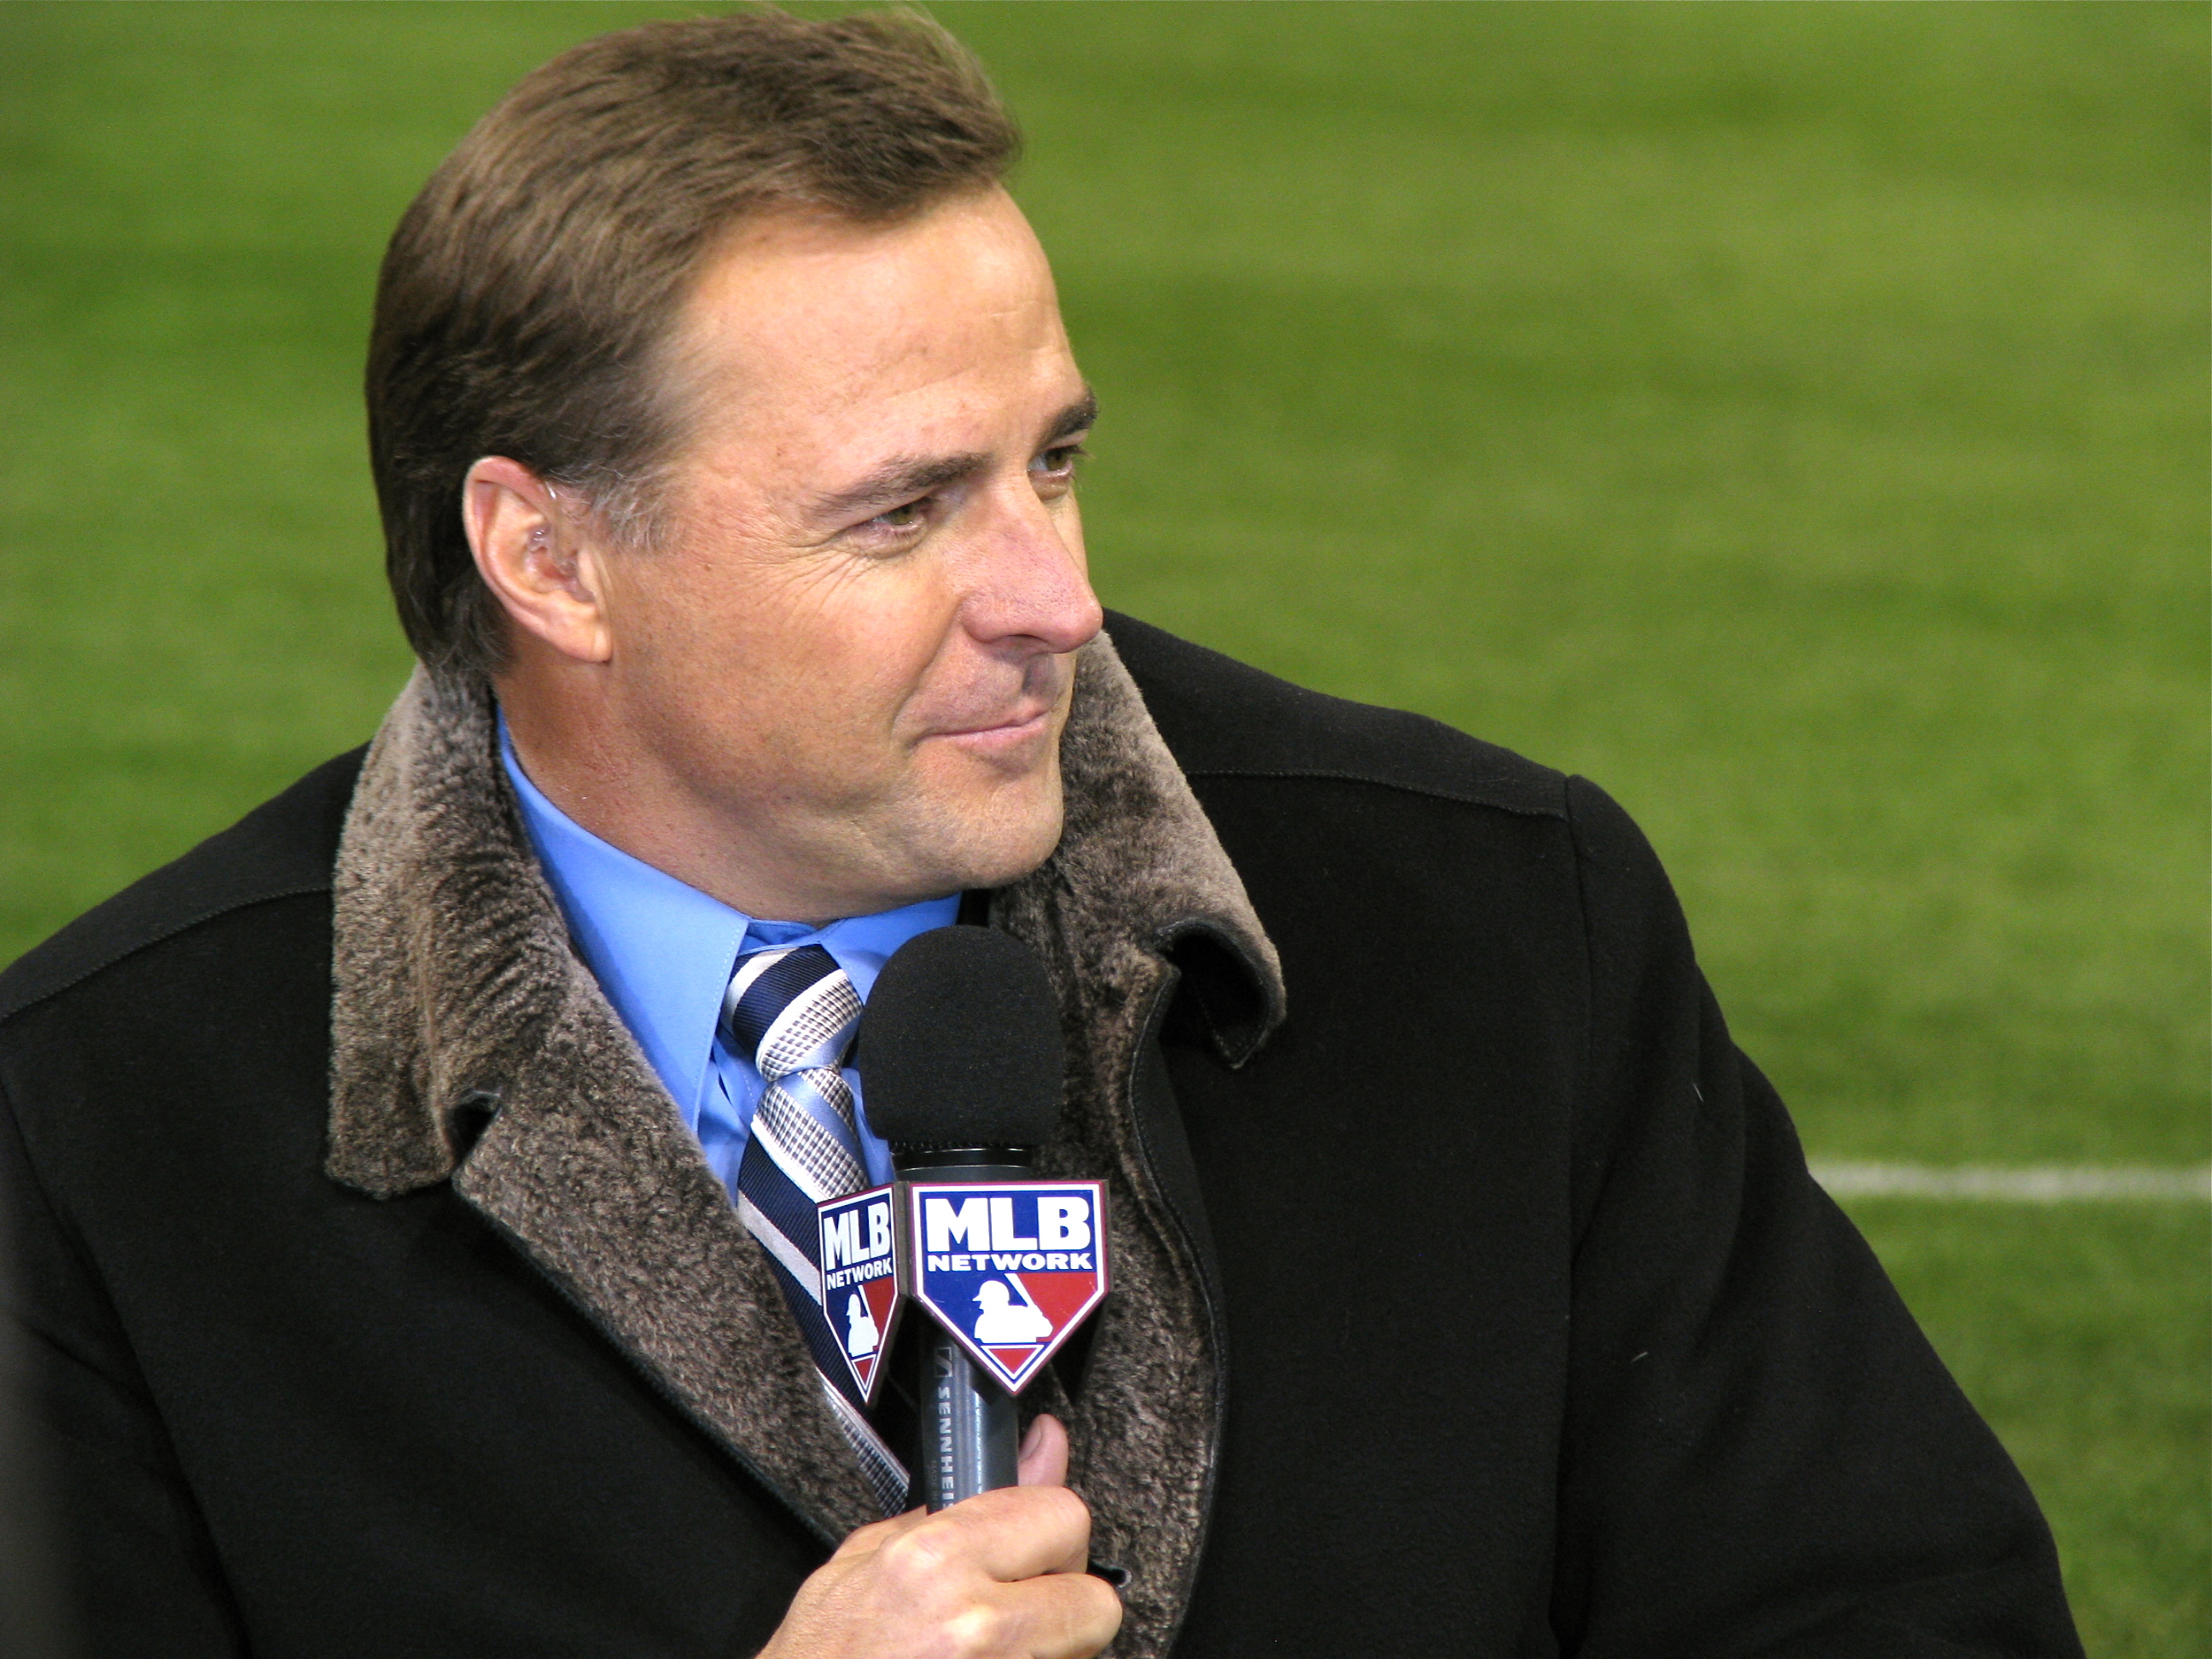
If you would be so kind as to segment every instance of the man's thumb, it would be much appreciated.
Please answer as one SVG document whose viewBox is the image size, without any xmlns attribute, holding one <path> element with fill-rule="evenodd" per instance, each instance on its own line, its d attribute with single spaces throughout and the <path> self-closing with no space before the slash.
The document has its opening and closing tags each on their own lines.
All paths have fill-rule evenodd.
<svg viewBox="0 0 2212 1659">
<path fill-rule="evenodd" d="M 1066 1430 L 1060 1421 L 1050 1414 L 1042 1413 L 1035 1419 L 1022 1440 L 1018 1451 L 1018 1486 L 1060 1486 L 1066 1483 L 1068 1458 L 1068 1443 Z"/>
</svg>

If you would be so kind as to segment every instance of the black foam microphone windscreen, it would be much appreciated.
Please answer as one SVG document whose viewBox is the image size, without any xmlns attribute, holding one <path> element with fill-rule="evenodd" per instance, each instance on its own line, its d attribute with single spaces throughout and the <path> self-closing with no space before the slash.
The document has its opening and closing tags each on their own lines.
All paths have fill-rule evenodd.
<svg viewBox="0 0 2212 1659">
<path fill-rule="evenodd" d="M 866 1117 L 874 1132 L 896 1148 L 1036 1147 L 1050 1137 L 1058 1119 L 1065 1060 L 1057 1004 L 1042 963 L 1030 946 L 983 926 L 950 926 L 916 935 L 887 961 L 870 993 L 854 1049 Z"/>
</svg>

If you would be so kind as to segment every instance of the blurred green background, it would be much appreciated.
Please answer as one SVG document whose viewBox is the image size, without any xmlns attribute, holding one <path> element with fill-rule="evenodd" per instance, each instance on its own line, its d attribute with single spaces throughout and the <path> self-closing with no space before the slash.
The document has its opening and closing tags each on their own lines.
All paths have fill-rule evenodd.
<svg viewBox="0 0 2212 1659">
<path fill-rule="evenodd" d="M 2200 4 L 1148 4 L 939 6 L 991 65 L 1032 137 L 1018 190 L 1055 258 L 1079 350 L 1106 407 L 1085 491 L 1098 584 L 1109 602 L 1322 690 L 1420 709 L 1603 782 L 1639 817 L 1674 872 L 1737 1035 L 1778 1079 L 1817 1154 L 1931 1162 L 2201 1164 L 2207 1159 L 2206 9 Z M 580 37 L 678 6 L 3 4 L 0 19 L 0 961 L 371 730 L 407 666 L 382 591 L 356 386 L 375 258 L 398 211 L 444 151 L 518 74 Z M 2019 1206 L 1859 1200 L 1853 1211 L 2050 1507 L 2093 1653 L 2212 1653 L 2208 1210 L 2193 1204 Z"/>
</svg>

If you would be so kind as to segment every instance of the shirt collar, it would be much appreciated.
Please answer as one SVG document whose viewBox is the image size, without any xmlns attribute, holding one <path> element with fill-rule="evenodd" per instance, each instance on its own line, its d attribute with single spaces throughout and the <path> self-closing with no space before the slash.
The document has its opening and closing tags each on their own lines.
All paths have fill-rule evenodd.
<svg viewBox="0 0 2212 1659">
<path fill-rule="evenodd" d="M 502 717 L 499 724 L 501 757 L 521 808 L 526 827 L 568 926 L 575 947 L 695 1131 L 715 1041 L 721 999 L 737 958 L 746 950 L 816 943 L 828 950 L 865 1001 L 887 958 L 912 936 L 957 921 L 959 894 L 921 902 L 897 909 L 836 921 L 821 927 L 754 919 L 610 844 L 574 822 L 537 788 L 520 767 Z"/>
</svg>

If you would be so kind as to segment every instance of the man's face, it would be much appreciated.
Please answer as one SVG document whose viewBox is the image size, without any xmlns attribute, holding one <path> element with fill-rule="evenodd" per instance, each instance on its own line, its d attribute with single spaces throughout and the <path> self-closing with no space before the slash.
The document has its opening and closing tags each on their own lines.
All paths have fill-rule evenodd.
<svg viewBox="0 0 2212 1659">
<path fill-rule="evenodd" d="M 747 225 L 705 270 L 681 317 L 668 371 L 689 424 L 669 489 L 672 531 L 659 548 L 609 556 L 601 594 L 611 641 L 605 734 L 625 747 L 641 806 L 724 831 L 755 886 L 811 921 L 1012 880 L 1044 860 L 1060 833 L 1058 738 L 1069 706 L 1074 652 L 1098 629 L 1072 483 L 1076 450 L 1092 418 L 1042 250 L 1010 197 L 998 191 L 963 198 L 890 228 L 788 216 Z"/>
</svg>

